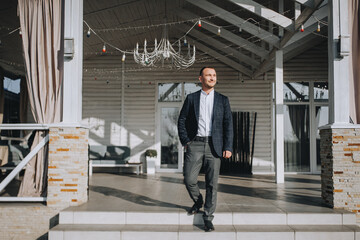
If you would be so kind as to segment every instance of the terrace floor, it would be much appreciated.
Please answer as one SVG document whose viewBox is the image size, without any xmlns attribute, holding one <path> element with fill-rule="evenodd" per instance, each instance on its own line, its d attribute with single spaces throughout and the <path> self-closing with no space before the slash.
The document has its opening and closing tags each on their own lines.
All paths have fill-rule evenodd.
<svg viewBox="0 0 360 240">
<path fill-rule="evenodd" d="M 233 176 L 226 175 L 219 178 L 217 207 L 216 212 L 252 212 L 271 213 L 294 212 L 329 213 L 337 211 L 324 205 L 321 198 L 321 184 L 319 175 L 286 175 L 285 184 L 275 184 L 275 175 L 251 175 Z M 193 205 L 192 201 L 189 196 L 183 183 L 183 178 L 182 174 L 174 173 L 164 173 L 152 175 L 116 174 L 117 173 L 94 173 L 89 181 L 89 201 L 85 204 L 71 209 L 75 211 L 152 211 L 156 212 L 163 211 L 167 212 L 171 211 L 185 211 Z M 199 184 L 202 194 L 205 195 L 205 184 L 204 175 L 199 174 Z"/>
</svg>

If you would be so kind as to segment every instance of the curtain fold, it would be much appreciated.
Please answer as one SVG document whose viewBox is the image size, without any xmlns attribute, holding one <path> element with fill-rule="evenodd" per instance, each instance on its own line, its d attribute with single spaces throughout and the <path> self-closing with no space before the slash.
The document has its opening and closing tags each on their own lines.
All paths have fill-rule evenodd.
<svg viewBox="0 0 360 240">
<path fill-rule="evenodd" d="M 309 125 L 310 127 L 309 118 L 309 107 L 306 105 L 287 105 L 291 127 L 294 134 L 294 138 L 290 140 L 285 137 L 284 142 L 285 146 L 285 170 L 288 171 L 304 171 L 302 172 L 310 171 L 310 165 L 309 158 L 310 146 L 309 142 L 310 140 Z"/>
<path fill-rule="evenodd" d="M 63 57 L 60 53 L 61 47 L 61 23 L 62 0 L 18 0 L 18 12 L 22 34 L 22 40 L 26 73 L 26 79 L 29 98 L 31 109 L 36 123 L 48 124 L 49 123 L 60 122 L 61 118 L 62 97 L 61 93 L 62 77 L 62 65 Z M 31 197 L 46 196 L 47 170 L 47 148 L 43 148 L 28 164 L 19 191 L 18 196 L 25 197 Z M 35 136 L 32 149 L 45 137 L 45 132 L 39 130 Z"/>
<path fill-rule="evenodd" d="M 349 0 L 349 29 L 351 45 L 350 64 L 349 84 L 350 94 L 349 93 L 350 101 L 350 116 L 355 124 L 360 124 L 360 46 L 359 48 L 360 34 L 359 28 L 360 26 L 359 9 L 360 5 L 359 0 Z"/>
</svg>

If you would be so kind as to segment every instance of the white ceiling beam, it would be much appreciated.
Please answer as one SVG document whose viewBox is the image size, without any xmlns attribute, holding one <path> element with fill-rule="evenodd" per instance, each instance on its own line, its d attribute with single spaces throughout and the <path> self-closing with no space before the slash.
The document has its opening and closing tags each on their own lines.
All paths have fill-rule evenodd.
<svg viewBox="0 0 360 240">
<path fill-rule="evenodd" d="M 243 30 L 276 47 L 279 48 L 280 38 L 277 36 L 261 28 L 261 27 L 239 17 L 213 4 L 205 0 L 186 0 L 196 6 L 208 12 L 213 14 L 217 17 L 222 19 L 234 25 L 242 28 Z"/>
<path fill-rule="evenodd" d="M 293 1 L 301 4 L 305 6 L 310 8 L 314 8 L 315 6 L 315 4 L 314 0 L 291 0 Z"/>
<path fill-rule="evenodd" d="M 286 56 L 285 60 L 288 60 L 298 55 L 315 46 L 319 43 L 326 41 L 324 38 L 320 38 L 315 35 L 311 35 L 302 41 L 296 42 L 284 48 L 284 53 Z"/>
<path fill-rule="evenodd" d="M 206 43 L 223 52 L 228 56 L 232 56 L 235 58 L 240 60 L 240 61 L 252 66 L 255 68 L 259 66 L 260 64 L 261 63 L 252 58 L 240 52 L 240 51 L 229 46 L 197 30 L 193 29 L 189 34 L 194 37 L 201 41 Z M 184 30 L 179 27 L 176 28 L 180 31 Z"/>
<path fill-rule="evenodd" d="M 240 64 L 228 58 L 222 54 L 221 54 L 215 50 L 212 49 L 189 37 L 188 36 L 188 40 L 191 40 L 193 45 L 195 45 L 197 49 L 199 49 L 205 53 L 209 55 L 231 67 L 237 71 L 239 71 L 246 75 L 250 77 L 252 75 L 252 71 Z"/>
<path fill-rule="evenodd" d="M 302 32 L 298 31 L 285 45 L 284 47 L 286 47 L 293 43 L 302 39 L 305 37 L 306 37 L 317 29 L 318 21 L 319 20 L 323 20 L 327 18 L 328 14 L 328 9 L 326 8 L 320 8 L 320 9 L 316 11 L 313 15 L 313 17 L 309 18 L 304 25 L 304 32 Z"/>
<path fill-rule="evenodd" d="M 225 29 L 221 29 L 221 34 L 220 36 L 228 41 L 233 43 L 244 49 L 245 49 L 263 58 L 267 58 L 269 51 L 235 34 Z M 200 18 L 199 16 L 183 9 L 177 9 L 173 10 L 178 16 L 184 19 L 191 19 Z M 203 24 L 202 27 L 203 28 L 217 35 L 218 29 L 215 27 L 207 24 Z"/>
<path fill-rule="evenodd" d="M 263 6 L 254 1 L 250 0 L 227 0 L 265 19 L 272 22 L 277 25 L 280 26 L 289 31 L 294 31 L 294 21 L 277 12 L 273 10 Z"/>
<path fill-rule="evenodd" d="M 298 31 L 300 29 L 301 25 L 305 23 L 311 16 L 324 0 L 314 0 L 315 2 L 315 8 L 305 8 L 303 12 L 301 14 L 296 20 L 295 26 L 295 30 Z M 273 49 L 270 53 L 267 59 L 262 62 L 259 68 L 254 73 L 253 78 L 255 78 L 266 71 L 266 66 L 270 63 L 268 62 L 273 62 L 274 56 L 275 58 L 276 49 Z M 296 32 L 290 32 L 286 32 L 280 43 L 280 48 L 283 48 L 290 39 L 294 36 Z"/>
<path fill-rule="evenodd" d="M 284 51 L 284 62 L 285 62 L 301 54 L 319 44 L 325 40 L 314 35 L 310 35 L 303 41 L 298 41 L 283 49 Z M 266 72 L 270 70 L 273 70 L 274 66 L 274 63 L 270 62 L 264 67 L 264 72 Z"/>
<path fill-rule="evenodd" d="M 305 8 L 300 15 L 295 21 L 295 29 L 298 30 L 301 26 L 303 24 L 310 18 L 319 7 L 324 0 L 314 0 L 316 5 L 316 8 Z"/>
</svg>

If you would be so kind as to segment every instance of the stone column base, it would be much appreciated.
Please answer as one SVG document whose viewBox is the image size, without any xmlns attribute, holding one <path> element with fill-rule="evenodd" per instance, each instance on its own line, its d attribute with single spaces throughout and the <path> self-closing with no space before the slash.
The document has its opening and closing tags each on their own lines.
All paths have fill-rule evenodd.
<svg viewBox="0 0 360 240">
<path fill-rule="evenodd" d="M 88 201 L 88 129 L 81 127 L 63 127 L 51 127 L 49 130 L 49 153 L 48 176 L 47 206 L 63 209 L 67 207 L 80 205 Z"/>
<path fill-rule="evenodd" d="M 320 142 L 321 153 L 320 151 L 321 161 L 321 177 L 322 197 L 326 204 L 334 208 L 344 209 L 356 213 L 357 221 L 360 222 L 360 128 L 325 128 L 320 130 L 321 139 Z"/>
</svg>

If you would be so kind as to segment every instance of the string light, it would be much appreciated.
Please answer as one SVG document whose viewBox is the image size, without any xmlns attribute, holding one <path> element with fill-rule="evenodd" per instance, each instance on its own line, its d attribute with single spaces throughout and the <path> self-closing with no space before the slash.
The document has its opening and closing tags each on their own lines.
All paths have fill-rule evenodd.
<svg viewBox="0 0 360 240">
<path fill-rule="evenodd" d="M 200 19 L 197 17 L 197 18 L 190 19 L 179 21 L 170 22 L 164 23 L 147 25 L 139 26 L 119 27 L 111 28 L 93 28 L 91 29 L 92 31 L 103 32 L 131 30 L 143 29 L 150 28 L 168 26 L 192 22 L 196 22 Z M 217 14 L 209 15 L 205 17 L 200 18 L 202 20 L 215 18 L 222 14 L 218 13 Z M 247 10 L 245 9 L 235 9 L 237 10 L 229 11 L 231 13 L 237 13 L 242 12 Z M 289 12 L 292 10 L 288 10 L 284 12 L 282 13 L 284 14 Z M 268 3 L 270 3 L 273 1 L 269 0 Z M 254 20 L 252 20 L 258 24 L 260 24 Z M 267 27 L 265 24 L 262 26 Z M 267 3 L 264 3 L 265 6 Z M 276 17 L 275 15 L 272 17 Z"/>
<path fill-rule="evenodd" d="M 104 53 L 106 52 L 106 47 L 105 42 L 102 49 L 103 54 Z"/>
<path fill-rule="evenodd" d="M 23 31 L 19 30 L 19 36 L 22 37 L 22 32 Z"/>
<path fill-rule="evenodd" d="M 125 56 L 125 52 L 122 57 L 122 62 L 125 62 L 126 54 Z"/>
<path fill-rule="evenodd" d="M 89 30 L 87 32 L 87 37 L 89 38 L 91 34 L 90 27 Z"/>
<path fill-rule="evenodd" d="M 318 22 L 317 31 L 318 32 L 320 32 L 320 22 Z"/>
<path fill-rule="evenodd" d="M 136 27 L 118 28 L 110 29 L 98 29 L 98 31 L 104 31 L 115 30 L 126 29 L 124 30 L 133 29 L 146 28 L 161 26 L 171 25 L 179 23 L 184 23 L 192 21 L 194 21 L 194 19 L 190 20 L 187 20 L 176 22 L 159 24 L 155 25 L 144 26 Z M 217 17 L 218 14 L 217 14 L 210 16 L 200 18 L 202 19 L 197 18 L 194 25 L 199 25 L 197 26 L 202 27 L 202 24 L 205 23 L 212 26 L 216 27 L 218 30 L 217 35 L 221 34 L 221 28 L 224 28 L 229 27 L 234 25 L 219 26 L 203 20 L 209 18 Z M 93 28 L 92 28 L 87 24 L 85 20 L 84 21 L 84 22 L 88 27 L 90 31 L 94 33 L 97 37 L 107 45 L 111 47 L 120 52 L 125 53 L 134 54 L 134 51 L 128 51 L 120 49 L 107 42 L 96 33 Z M 180 38 L 175 42 L 172 45 L 176 43 L 178 41 L 180 45 L 180 41 L 183 37 L 183 41 L 184 47 L 188 45 L 187 41 L 186 36 L 189 33 L 191 29 L 184 35 L 184 36 Z M 252 41 L 252 43 L 258 42 L 262 40 L 267 37 L 260 38 L 256 38 L 258 37 L 254 35 L 246 39 L 246 40 L 250 40 L 255 38 L 255 41 Z M 260 28 L 261 23 L 254 20 L 254 19 L 250 18 L 244 21 L 252 21 L 256 23 L 259 27 Z M 318 21 L 319 25 L 321 23 L 325 25 L 327 25 L 327 23 L 319 20 L 314 15 L 313 17 Z M 300 32 L 304 32 L 304 27 L 302 24 Z M 242 32 L 242 28 L 240 24 L 239 28 L 239 32 Z M 97 55 L 99 53 L 95 52 L 93 54 Z M 109 54 L 113 55 L 113 53 L 109 51 Z M 311 32 L 316 35 L 318 35 L 314 32 Z M 85 53 L 90 55 L 92 53 Z M 321 37 L 327 37 L 321 35 Z M 272 27 L 275 28 L 277 27 Z"/>
</svg>

